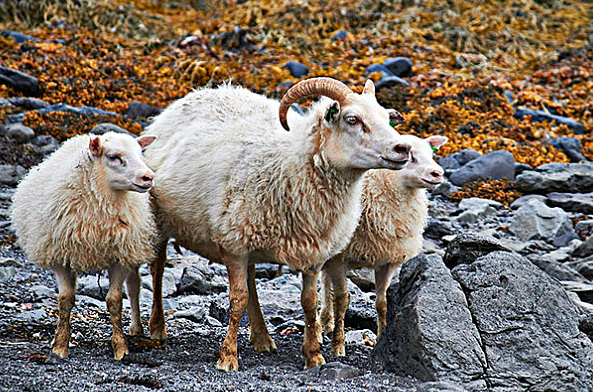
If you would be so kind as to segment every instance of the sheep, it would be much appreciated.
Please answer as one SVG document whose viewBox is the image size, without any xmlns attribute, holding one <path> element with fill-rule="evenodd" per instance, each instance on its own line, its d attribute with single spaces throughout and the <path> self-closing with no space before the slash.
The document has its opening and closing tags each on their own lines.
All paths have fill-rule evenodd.
<svg viewBox="0 0 593 392">
<path fill-rule="evenodd" d="M 130 330 L 131 335 L 143 335 L 143 330 L 140 318 L 138 297 L 140 288 L 138 265 L 151 261 L 154 256 L 154 244 L 156 240 L 156 226 L 150 209 L 148 193 L 153 184 L 153 173 L 142 160 L 141 150 L 155 140 L 155 136 L 142 136 L 135 139 L 131 136 L 110 132 L 101 136 L 91 135 L 80 135 L 67 140 L 62 147 L 27 174 L 19 184 L 13 197 L 11 211 L 12 226 L 26 255 L 40 267 L 54 271 L 58 286 L 59 313 L 52 352 L 61 357 L 67 357 L 71 330 L 70 313 L 74 305 L 78 273 L 87 273 L 93 270 L 108 270 L 110 284 L 106 301 L 113 328 L 112 344 L 116 361 L 121 359 L 128 351 L 121 323 L 122 284 L 125 279 L 130 298 L 132 320 Z"/>
<path fill-rule="evenodd" d="M 348 269 L 373 268 L 375 273 L 378 338 L 386 324 L 386 291 L 393 275 L 400 265 L 418 254 L 422 247 L 422 236 L 428 217 L 428 203 L 425 189 L 432 189 L 443 181 L 443 169 L 432 159 L 432 152 L 448 141 L 445 136 L 434 136 L 424 139 L 411 135 L 402 135 L 402 139 L 412 146 L 410 161 L 403 170 L 397 172 L 385 170 L 370 170 L 365 176 L 363 185 L 361 218 L 358 226 L 347 247 L 343 252 L 327 261 L 322 270 L 322 302 L 320 320 L 324 333 L 333 331 L 331 353 L 337 356 L 345 356 L 344 318 L 350 298 L 346 283 L 346 274 Z"/>
<path fill-rule="evenodd" d="M 145 152 L 147 163 L 155 172 L 156 185 L 151 192 L 160 238 L 156 257 L 150 266 L 153 279 L 153 306 L 149 326 L 151 339 L 166 339 L 161 289 L 168 239 L 174 237 L 178 244 L 215 262 L 222 263 L 227 267 L 230 290 L 229 327 L 219 353 L 218 368 L 225 371 L 237 370 L 237 334 L 241 315 L 247 310 L 251 330 L 250 339 L 257 351 L 273 351 L 276 346 L 267 332 L 255 290 L 254 262 L 270 262 L 285 264 L 304 273 L 301 299 L 307 326 L 302 347 L 306 369 L 325 363 L 317 339 L 317 275 L 322 264 L 346 246 L 359 218 L 362 177 L 366 170 L 376 168 L 401 169 L 409 158 L 409 146 L 402 142 L 393 127 L 404 119 L 397 111 L 384 109 L 376 101 L 373 82 L 368 80 L 362 94 L 355 94 L 345 84 L 329 78 L 316 78 L 300 82 L 287 91 L 280 103 L 242 88 L 223 85 L 216 89 L 198 89 L 172 104 L 157 117 L 146 131 L 159 137 Z M 289 109 L 291 104 L 301 98 L 323 96 L 304 117 Z"/>
</svg>

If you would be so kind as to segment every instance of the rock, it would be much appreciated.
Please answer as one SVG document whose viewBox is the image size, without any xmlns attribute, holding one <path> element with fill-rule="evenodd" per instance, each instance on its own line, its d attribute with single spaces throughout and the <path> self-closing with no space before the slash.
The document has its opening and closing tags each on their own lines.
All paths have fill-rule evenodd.
<svg viewBox="0 0 593 392">
<path fill-rule="evenodd" d="M 104 272 L 99 277 L 96 275 L 84 275 L 79 277 L 78 282 L 78 293 L 96 299 L 101 300 L 105 300 L 107 293 L 109 289 L 109 281 Z"/>
<path fill-rule="evenodd" d="M 46 108 L 39 109 L 38 111 L 43 114 L 55 112 L 68 112 L 73 114 L 82 115 L 97 115 L 102 116 L 104 115 L 119 116 L 119 114 L 114 112 L 104 110 L 92 107 L 85 106 L 81 107 L 75 107 L 62 103 L 54 104 Z"/>
<path fill-rule="evenodd" d="M 582 150 L 581 141 L 573 137 L 558 137 L 550 140 L 553 146 L 557 149 L 561 150 L 570 160 L 570 162 L 583 162 L 588 160 L 582 155 Z"/>
<path fill-rule="evenodd" d="M 590 236 L 579 246 L 573 251 L 572 255 L 576 257 L 586 257 L 592 255 L 593 255 L 593 236 Z"/>
<path fill-rule="evenodd" d="M 27 41 L 38 42 L 42 42 L 37 38 L 35 38 L 21 33 L 8 30 L 2 30 L 0 33 L 1 36 L 6 37 L 13 38 L 17 44 L 22 43 Z"/>
<path fill-rule="evenodd" d="M 517 176 L 526 171 L 532 170 L 534 169 L 530 166 L 526 164 L 522 163 L 516 163 L 515 166 L 515 176 Z"/>
<path fill-rule="evenodd" d="M 376 318 L 377 317 L 374 300 L 375 296 L 374 292 L 372 293 L 364 293 L 354 284 L 348 280 L 348 289 L 351 295 L 350 304 L 346 312 L 344 324 L 346 328 L 359 329 L 357 330 L 367 329 L 375 331 L 377 327 Z"/>
<path fill-rule="evenodd" d="M 448 198 L 450 194 L 457 192 L 460 188 L 454 185 L 449 181 L 445 179 L 444 181 L 431 192 L 434 195 L 440 195 L 444 196 Z"/>
<path fill-rule="evenodd" d="M 510 206 L 512 210 L 516 210 L 527 203 L 531 200 L 537 200 L 543 203 L 545 203 L 546 199 L 546 197 L 541 195 L 537 195 L 533 194 L 534 195 L 526 195 L 516 199 Z"/>
<path fill-rule="evenodd" d="M 50 135 L 40 135 L 31 140 L 31 144 L 32 144 L 40 148 L 41 152 L 45 154 L 49 154 L 57 150 L 61 146 L 57 139 Z"/>
<path fill-rule="evenodd" d="M 584 194 L 576 193 L 564 193 L 554 192 L 547 195 L 547 199 L 546 201 L 548 205 L 561 208 L 566 211 L 576 212 L 586 214 L 593 214 L 593 192 Z"/>
<path fill-rule="evenodd" d="M 400 77 L 408 77 L 412 76 L 412 64 L 411 60 L 405 57 L 396 57 L 394 58 L 389 58 L 385 59 L 383 63 L 387 69 L 391 72 L 392 75 Z"/>
<path fill-rule="evenodd" d="M 436 219 L 430 216 L 428 222 L 423 234 L 425 238 L 426 237 L 437 240 L 441 240 L 443 236 L 454 234 L 455 230 L 450 222 L 439 219 Z"/>
<path fill-rule="evenodd" d="M 0 66 L 0 84 L 6 85 L 10 87 L 16 91 L 20 92 L 28 96 L 39 96 L 39 83 L 37 78 L 15 70 Z"/>
<path fill-rule="evenodd" d="M 25 324 L 43 324 L 49 321 L 47 313 L 44 309 L 35 309 L 33 310 L 23 311 L 15 317 L 20 321 Z"/>
<path fill-rule="evenodd" d="M 211 303 L 208 311 L 208 315 L 217 320 L 224 325 L 228 325 L 229 319 L 229 298 L 228 293 L 222 293 L 214 299 Z M 244 327 L 248 327 L 248 320 L 247 315 L 248 314 L 244 313 L 240 321 L 240 326 Z M 269 315 L 264 311 L 263 313 L 266 318 L 269 318 Z M 259 289 L 258 292 L 259 295 Z M 260 297 L 261 300 L 261 294 Z"/>
<path fill-rule="evenodd" d="M 514 118 L 520 119 L 526 116 L 530 116 L 530 122 L 549 122 L 554 121 L 558 124 L 563 124 L 574 131 L 575 134 L 584 134 L 584 128 L 583 124 L 573 119 L 566 117 L 552 114 L 545 111 L 539 110 L 535 110 L 524 108 L 520 108 L 515 111 Z"/>
<path fill-rule="evenodd" d="M 137 101 L 133 101 L 128 104 L 128 109 L 126 113 L 127 118 L 136 119 L 142 118 L 143 119 L 155 116 L 161 113 L 162 109 L 143 102 Z"/>
<path fill-rule="evenodd" d="M 585 239 L 590 236 L 593 235 L 593 220 L 583 220 L 578 222 L 575 226 L 575 230 L 581 239 Z"/>
<path fill-rule="evenodd" d="M 360 376 L 362 374 L 362 370 L 361 370 L 349 365 L 343 364 L 340 362 L 333 362 L 307 370 L 303 372 L 309 377 L 313 377 L 318 378 L 325 380 L 338 380 L 356 377 Z"/>
<path fill-rule="evenodd" d="M 283 266 L 274 264 L 266 263 L 258 263 L 255 267 L 255 275 L 256 279 L 265 279 L 270 280 L 276 278 L 280 274 L 285 273 L 289 273 L 288 267 Z"/>
<path fill-rule="evenodd" d="M 397 76 L 383 76 L 379 81 L 375 83 L 375 87 L 377 91 L 378 90 L 384 88 L 391 88 L 398 85 L 409 86 L 411 86 L 409 82 Z"/>
<path fill-rule="evenodd" d="M 27 110 L 35 110 L 43 108 L 46 108 L 50 106 L 50 104 L 40 99 L 31 97 L 11 97 L 7 99 L 9 103 L 15 106 L 21 107 Z"/>
<path fill-rule="evenodd" d="M 360 268 L 362 269 L 349 270 L 347 273 L 347 277 L 360 289 L 365 292 L 374 292 L 375 288 L 374 270 L 367 268 Z"/>
<path fill-rule="evenodd" d="M 10 281 L 17 275 L 18 271 L 16 267 L 12 266 L 0 266 L 0 282 L 8 282 Z"/>
<path fill-rule="evenodd" d="M 34 285 L 29 288 L 34 294 L 37 299 L 54 297 L 56 294 L 56 290 L 55 290 L 44 285 L 38 284 Z"/>
<path fill-rule="evenodd" d="M 523 390 L 528 385 L 531 391 L 565 390 L 582 391 L 593 389 L 593 343 L 578 329 L 580 310 L 573 304 L 560 284 L 519 255 L 506 252 L 493 252 L 477 259 L 473 263 L 460 265 L 452 271 L 452 276 L 462 285 L 470 312 L 481 337 L 481 345 L 487 354 L 485 366 L 485 375 L 493 391 Z"/>
<path fill-rule="evenodd" d="M 11 186 L 16 186 L 23 176 L 25 175 L 26 171 L 22 166 L 18 165 L 12 165 L 4 164 L 0 166 L 0 184 Z"/>
<path fill-rule="evenodd" d="M 460 151 L 453 153 L 445 157 L 439 159 L 438 162 L 441 167 L 447 171 L 458 169 L 468 163 L 480 157 L 481 155 L 479 152 L 473 149 L 465 149 Z"/>
<path fill-rule="evenodd" d="M 576 271 L 578 272 L 587 279 L 591 281 L 593 281 L 593 260 L 588 260 L 577 263 L 575 266 Z"/>
<path fill-rule="evenodd" d="M 162 285 L 162 296 L 165 297 L 173 296 L 177 291 L 177 283 L 175 277 L 171 271 L 165 270 L 163 274 Z M 142 287 L 147 289 L 153 292 L 152 277 L 147 277 L 149 278 L 142 281 Z"/>
<path fill-rule="evenodd" d="M 460 209 L 465 211 L 457 217 L 457 221 L 463 223 L 473 224 L 480 220 L 482 220 L 489 217 L 496 216 L 497 210 L 502 208 L 502 204 L 493 200 L 471 197 L 472 198 L 463 199 L 459 204 Z"/>
<path fill-rule="evenodd" d="M 219 276 L 217 276 L 210 266 L 203 260 L 196 259 L 184 268 L 178 287 L 179 292 L 183 293 L 200 294 L 207 294 L 218 293 L 226 291 L 228 286 L 226 280 Z"/>
<path fill-rule="evenodd" d="M 19 123 L 15 124 L 11 124 L 8 128 L 8 136 L 14 140 L 19 143 L 27 143 L 35 137 L 35 132 L 29 127 Z"/>
<path fill-rule="evenodd" d="M 443 260 L 447 267 L 452 268 L 458 265 L 463 264 L 471 263 L 477 258 L 488 254 L 495 251 L 509 251 L 511 250 L 500 241 L 493 237 L 488 235 L 470 232 L 461 234 L 451 241 L 447 247 L 446 253 Z"/>
<path fill-rule="evenodd" d="M 127 134 L 133 137 L 137 136 L 135 135 L 123 128 L 117 125 L 110 123 L 100 123 L 91 129 L 90 133 L 98 135 L 101 135 L 110 132 L 122 133 Z"/>
<path fill-rule="evenodd" d="M 552 208 L 548 207 L 543 203 L 537 200 L 531 200 L 515 211 L 510 221 L 510 231 L 518 237 L 524 240 L 540 239 L 549 240 L 573 231 L 571 222 L 566 212 L 559 208 Z"/>
<path fill-rule="evenodd" d="M 593 313 L 592 313 L 585 315 L 579 323 L 579 330 L 586 334 L 589 338 L 591 340 L 593 340 Z"/>
<path fill-rule="evenodd" d="M 371 346 L 375 346 L 377 338 L 374 332 L 368 329 L 363 330 L 355 330 L 349 331 L 345 333 L 345 342 L 346 346 L 352 345 Z"/>
<path fill-rule="evenodd" d="M 184 318 L 192 321 L 198 323 L 200 323 L 204 321 L 207 312 L 205 308 L 201 307 L 193 307 L 186 310 L 176 311 L 173 316 L 175 318 Z"/>
<path fill-rule="evenodd" d="M 289 71 L 293 77 L 297 78 L 301 78 L 309 74 L 309 70 L 308 67 L 303 64 L 299 62 L 293 61 L 289 61 L 284 65 Z"/>
<path fill-rule="evenodd" d="M 391 76 L 396 76 L 391 73 L 391 71 L 385 66 L 386 65 L 374 63 L 376 64 L 372 64 L 366 68 L 366 74 L 368 75 L 372 73 L 381 73 L 383 78 L 384 77 Z"/>
<path fill-rule="evenodd" d="M 465 388 L 459 384 L 446 381 L 433 381 L 422 383 L 418 385 L 416 391 L 419 392 L 468 392 Z"/>
<path fill-rule="evenodd" d="M 578 281 L 569 281 L 565 280 L 561 282 L 565 289 L 572 292 L 577 294 L 580 299 L 588 303 L 593 303 L 593 285 L 584 282 Z"/>
<path fill-rule="evenodd" d="M 593 171 L 593 163 L 589 162 L 583 163 L 572 163 L 566 164 L 557 162 L 540 166 L 534 171 L 525 172 L 516 178 L 514 187 L 524 193 L 532 193 L 545 194 L 555 192 L 566 192 L 570 193 L 593 192 L 593 176 L 590 175 Z"/>
<path fill-rule="evenodd" d="M 334 34 L 331 38 L 332 41 L 338 41 L 336 40 L 346 39 L 348 35 L 346 31 L 344 30 L 340 30 Z"/>
<path fill-rule="evenodd" d="M 552 242 L 553 245 L 559 247 L 564 247 L 566 246 L 574 240 L 577 239 L 578 241 L 579 237 L 574 231 L 570 231 L 572 232 L 569 232 L 554 238 Z"/>
<path fill-rule="evenodd" d="M 489 178 L 495 180 L 499 180 L 505 178 L 512 181 L 515 177 L 514 158 L 511 153 L 507 151 L 499 150 L 481 156 L 464 165 L 458 170 L 452 173 L 449 178 L 453 184 L 460 186 L 472 181 Z"/>
<path fill-rule="evenodd" d="M 582 282 L 586 281 L 585 277 L 569 266 L 559 261 L 553 260 L 553 257 L 543 257 L 539 255 L 531 255 L 527 258 L 535 265 L 550 276 L 554 277 L 560 281 L 573 281 Z"/>
<path fill-rule="evenodd" d="M 402 265 L 399 283 L 391 285 L 388 291 L 388 302 L 387 325 L 375 349 L 375 356 L 381 359 L 389 371 L 401 373 L 415 377 L 422 381 L 431 381 L 436 380 L 462 382 L 471 390 L 486 389 L 486 383 L 482 380 L 487 363 L 486 357 L 481 346 L 481 338 L 476 327 L 473 323 L 464 295 L 459 284 L 454 281 L 449 270 L 438 255 L 420 255 Z"/>
</svg>

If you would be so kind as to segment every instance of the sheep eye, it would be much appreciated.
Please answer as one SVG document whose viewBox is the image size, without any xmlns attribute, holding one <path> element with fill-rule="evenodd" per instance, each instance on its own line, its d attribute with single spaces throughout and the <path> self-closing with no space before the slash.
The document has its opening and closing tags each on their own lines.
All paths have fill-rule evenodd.
<svg viewBox="0 0 593 392">
<path fill-rule="evenodd" d="M 353 116 L 349 116 L 345 118 L 346 122 L 350 125 L 356 125 L 359 121 L 359 119 L 357 117 Z"/>
<path fill-rule="evenodd" d="M 118 163 L 123 164 L 123 160 L 119 155 L 113 154 L 109 154 L 105 157 L 110 161 L 116 163 L 116 162 Z"/>
</svg>

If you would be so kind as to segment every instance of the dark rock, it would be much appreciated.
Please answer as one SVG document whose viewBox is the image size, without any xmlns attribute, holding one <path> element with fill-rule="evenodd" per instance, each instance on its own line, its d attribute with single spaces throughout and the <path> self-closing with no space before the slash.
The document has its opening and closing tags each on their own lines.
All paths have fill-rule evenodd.
<svg viewBox="0 0 593 392">
<path fill-rule="evenodd" d="M 390 76 L 394 76 L 388 68 L 384 65 L 375 63 L 376 64 L 372 64 L 366 68 L 366 74 L 368 75 L 372 73 L 380 73 L 384 76 L 382 77 Z"/>
<path fill-rule="evenodd" d="M 554 238 L 552 242 L 554 246 L 559 247 L 563 247 L 567 246 L 570 242 L 576 239 L 580 239 L 576 232 L 572 231 L 569 232 Z"/>
<path fill-rule="evenodd" d="M 25 113 L 14 113 L 16 114 L 12 114 L 6 115 L 6 124 L 8 125 L 12 124 L 23 123 L 25 115 Z"/>
<path fill-rule="evenodd" d="M 346 39 L 348 35 L 346 31 L 344 30 L 340 30 L 330 38 L 332 39 L 330 40 L 334 41 L 342 39 Z"/>
<path fill-rule="evenodd" d="M 325 380 L 338 380 L 356 377 L 360 376 L 363 372 L 361 370 L 349 365 L 343 364 L 339 362 L 333 362 L 321 366 L 306 370 L 304 373 L 311 377 L 311 376 Z"/>
<path fill-rule="evenodd" d="M 347 328 L 358 329 L 368 329 L 373 331 L 377 331 L 377 327 L 376 316 L 377 318 L 376 310 L 374 306 L 374 301 L 372 301 L 367 297 L 359 295 L 351 295 L 351 300 L 345 316 L 345 325 Z"/>
<path fill-rule="evenodd" d="M 365 292 L 373 292 L 375 289 L 375 285 L 374 270 L 367 268 L 362 269 L 348 270 L 347 277 L 359 288 Z"/>
<path fill-rule="evenodd" d="M 284 65 L 290 72 L 293 77 L 297 78 L 301 78 L 309 74 L 309 70 L 308 67 L 303 64 L 299 62 L 293 61 L 289 61 Z"/>
<path fill-rule="evenodd" d="M 583 282 L 585 281 L 585 277 L 577 271 L 572 268 L 566 264 L 562 263 L 542 257 L 538 255 L 532 255 L 527 258 L 535 265 L 550 276 L 561 281 L 572 281 Z"/>
<path fill-rule="evenodd" d="M 593 255 L 593 236 L 591 236 L 588 238 L 579 246 L 573 251 L 572 255 L 576 257 L 586 257 L 592 255 Z"/>
<path fill-rule="evenodd" d="M 16 186 L 22 177 L 25 175 L 26 171 L 22 166 L 18 165 L 9 165 L 5 164 L 0 166 L 0 184 L 11 186 Z"/>
<path fill-rule="evenodd" d="M 535 195 L 526 195 L 516 199 L 510 206 L 514 211 L 527 203 L 531 200 L 537 200 L 543 203 L 545 203 L 546 199 L 546 197 L 542 195 L 537 195 L 533 194 Z"/>
<path fill-rule="evenodd" d="M 25 143 L 31 140 L 35 137 L 35 132 L 29 127 L 22 124 L 16 123 L 18 124 L 11 124 L 8 128 L 8 136 L 14 140 L 19 143 Z"/>
<path fill-rule="evenodd" d="M 572 293 L 576 294 L 579 300 L 590 304 L 593 303 L 593 285 L 580 281 L 569 281 L 565 280 L 561 282 L 566 290 Z"/>
<path fill-rule="evenodd" d="M 6 37 L 13 38 L 17 44 L 22 43 L 28 41 L 37 42 L 41 42 L 38 38 L 32 37 L 21 33 L 8 30 L 3 30 L 0 32 L 0 36 Z"/>
<path fill-rule="evenodd" d="M 591 281 L 593 281 L 593 260 L 590 260 L 586 259 L 586 261 L 581 262 L 575 265 L 575 268 L 577 272 L 578 272 L 587 279 Z"/>
<path fill-rule="evenodd" d="M 561 208 L 566 211 L 576 212 L 586 214 L 593 214 L 593 193 L 588 193 L 584 194 L 578 193 L 564 193 L 554 192 L 547 195 L 546 201 L 548 205 Z"/>
<path fill-rule="evenodd" d="M 458 169 L 469 162 L 476 159 L 482 155 L 479 152 L 473 149 L 465 149 L 449 155 L 438 160 L 439 165 L 444 169 L 448 171 Z"/>
<path fill-rule="evenodd" d="M 423 234 L 426 237 L 437 240 L 441 240 L 445 236 L 449 235 L 454 234 L 455 230 L 450 222 L 439 219 L 437 219 L 430 217 L 427 224 Z"/>
<path fill-rule="evenodd" d="M 101 273 L 99 276 L 95 275 L 84 275 L 79 277 L 78 282 L 78 293 L 96 299 L 101 300 L 105 300 L 107 293 L 109 289 L 109 281 L 105 273 Z"/>
<path fill-rule="evenodd" d="M 586 314 L 579 323 L 579 330 L 584 333 L 589 337 L 589 339 L 593 341 L 593 314 Z"/>
<path fill-rule="evenodd" d="M 515 163 L 514 158 L 511 153 L 507 151 L 499 150 L 481 156 L 464 165 L 458 170 L 451 174 L 449 178 L 453 184 L 460 186 L 472 181 L 489 178 L 495 180 L 506 178 L 512 181 L 515 177 Z"/>
<path fill-rule="evenodd" d="M 459 384 L 445 381 L 433 381 L 429 382 L 422 383 L 417 386 L 417 392 L 468 392 L 465 388 Z"/>
<path fill-rule="evenodd" d="M 488 353 L 485 374 L 492 391 L 523 390 L 527 384 L 530 390 L 537 391 L 565 390 L 580 391 L 593 390 L 593 343 L 578 329 L 580 311 L 572 302 L 560 284 L 519 255 L 506 252 L 494 252 L 478 259 L 472 264 L 457 266 L 451 274 L 462 285 L 475 325 L 478 329 L 483 349 Z"/>
<path fill-rule="evenodd" d="M 384 88 L 391 88 L 398 85 L 409 86 L 411 86 L 409 82 L 396 76 L 383 76 L 379 81 L 375 83 L 375 87 L 377 91 L 378 90 Z"/>
<path fill-rule="evenodd" d="M 583 124 L 573 119 L 567 117 L 551 114 L 545 111 L 539 110 L 535 110 L 524 108 L 520 108 L 515 111 L 514 118 L 520 119 L 526 116 L 530 116 L 530 122 L 549 122 L 554 121 L 558 124 L 563 124 L 574 131 L 575 134 L 584 134 L 584 128 Z"/>
<path fill-rule="evenodd" d="M 43 114 L 55 112 L 66 112 L 79 115 L 97 115 L 102 116 L 104 115 L 119 116 L 119 114 L 114 112 L 104 110 L 92 107 L 85 106 L 81 107 L 75 107 L 62 103 L 58 103 L 45 108 L 39 109 L 38 111 Z"/>
<path fill-rule="evenodd" d="M 515 211 L 510 222 L 510 231 L 518 237 L 524 240 L 542 239 L 547 240 L 560 236 L 573 231 L 572 224 L 566 212 L 559 208 L 551 208 L 537 200 L 531 200 Z"/>
<path fill-rule="evenodd" d="M 392 75 L 400 77 L 408 77 L 412 76 L 412 64 L 411 60 L 405 57 L 397 57 L 393 58 L 389 58 L 385 59 L 383 63 L 391 73 Z"/>
<path fill-rule="evenodd" d="M 50 104 L 40 99 L 31 97 L 12 97 L 7 99 L 12 105 L 16 106 L 21 107 L 27 110 L 35 110 L 49 107 Z"/>
<path fill-rule="evenodd" d="M 487 359 L 481 347 L 481 339 L 468 308 L 464 295 L 459 284 L 453 280 L 451 273 L 439 256 L 433 254 L 416 256 L 402 266 L 399 283 L 391 285 L 388 291 L 388 303 L 387 326 L 376 346 L 375 355 L 384 362 L 387 370 L 406 374 L 417 378 L 421 381 L 431 381 L 436 380 L 462 382 L 472 390 L 485 389 L 486 385 L 483 379 L 487 363 Z"/>
<path fill-rule="evenodd" d="M 203 294 L 210 294 L 223 292 L 227 290 L 227 283 L 225 279 L 215 274 L 215 273 L 206 262 L 199 260 L 200 261 L 195 261 L 185 267 L 181 276 L 178 288 L 180 293 Z"/>
<path fill-rule="evenodd" d="M 0 84 L 6 85 L 10 87 L 16 91 L 20 92 L 28 96 L 39 96 L 39 83 L 37 78 L 15 70 L 0 66 Z"/>
<path fill-rule="evenodd" d="M 593 220 L 582 220 L 577 223 L 575 227 L 575 230 L 581 239 L 585 239 L 592 235 L 593 235 Z"/>
<path fill-rule="evenodd" d="M 162 109 L 143 102 L 133 101 L 128 104 L 128 109 L 126 113 L 126 117 L 133 119 L 140 119 L 138 118 L 144 119 L 155 116 L 161 113 Z"/>
<path fill-rule="evenodd" d="M 593 163 L 589 162 L 581 163 L 571 163 L 567 164 L 557 162 L 539 166 L 535 171 L 531 171 L 525 172 L 516 178 L 514 187 L 523 193 L 532 193 L 545 194 L 553 192 L 573 192 L 577 193 L 586 192 L 593 192 Z"/>
<path fill-rule="evenodd" d="M 273 279 L 283 273 L 283 266 L 274 264 L 264 263 L 259 263 L 255 265 L 255 275 L 256 279 L 265 279 L 269 280 Z"/>
<path fill-rule="evenodd" d="M 36 309 L 32 310 L 24 311 L 17 316 L 18 320 L 25 324 L 38 324 L 47 322 L 48 318 L 47 312 L 43 309 Z"/>
<path fill-rule="evenodd" d="M 109 132 L 123 133 L 134 137 L 137 135 L 135 135 L 123 128 L 117 125 L 110 123 L 101 123 L 93 127 L 89 133 L 100 135 Z"/>
<path fill-rule="evenodd" d="M 443 259 L 446 266 L 452 268 L 458 265 L 471 263 L 476 259 L 495 251 L 511 251 L 508 247 L 504 246 L 500 241 L 493 237 L 488 235 L 470 232 L 458 235 L 447 247 L 445 255 Z"/>
<path fill-rule="evenodd" d="M 582 150 L 581 141 L 573 137 L 558 137 L 550 140 L 553 146 L 557 149 L 561 150 L 570 160 L 570 162 L 583 162 L 588 160 L 582 155 Z"/>
<path fill-rule="evenodd" d="M 222 293 L 210 303 L 209 312 L 208 310 L 209 316 L 217 320 L 224 325 L 228 325 L 229 319 L 229 297 L 227 293 Z M 248 318 L 246 313 L 244 313 L 240 321 L 240 327 L 248 327 Z M 265 316 L 270 316 L 264 312 L 263 312 Z"/>
<path fill-rule="evenodd" d="M 55 151 L 60 147 L 60 143 L 53 136 L 49 135 L 40 135 L 31 140 L 31 144 L 40 148 L 40 150 L 43 154 L 47 154 L 51 153 Z"/>
<path fill-rule="evenodd" d="M 517 176 L 526 171 L 532 170 L 534 169 L 530 166 L 526 164 L 522 163 L 516 163 L 515 166 L 515 176 Z"/>
<path fill-rule="evenodd" d="M 204 321 L 207 312 L 205 308 L 201 307 L 192 307 L 192 308 L 175 312 L 173 316 L 175 318 L 184 318 L 197 323 L 200 323 Z"/>
<path fill-rule="evenodd" d="M 445 180 L 431 192 L 434 195 L 441 195 L 447 197 L 453 193 L 457 192 L 460 188 L 454 185 L 449 181 Z"/>
<path fill-rule="evenodd" d="M 459 203 L 459 208 L 465 211 L 456 218 L 459 223 L 475 224 L 478 220 L 482 220 L 491 217 L 496 216 L 497 212 L 502 206 L 502 204 L 493 200 L 474 197 L 470 198 L 464 199 Z"/>
</svg>

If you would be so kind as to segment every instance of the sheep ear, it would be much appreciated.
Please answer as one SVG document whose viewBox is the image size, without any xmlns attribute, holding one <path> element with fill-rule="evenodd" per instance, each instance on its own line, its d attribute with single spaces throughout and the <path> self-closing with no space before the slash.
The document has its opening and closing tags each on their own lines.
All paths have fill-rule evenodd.
<svg viewBox="0 0 593 392">
<path fill-rule="evenodd" d="M 335 120 L 338 116 L 340 111 L 340 105 L 337 101 L 333 101 L 331 105 L 327 108 L 324 118 L 326 122 L 330 123 Z"/>
<path fill-rule="evenodd" d="M 449 140 L 447 137 L 439 135 L 435 135 L 425 139 L 429 144 L 433 150 L 434 151 L 436 151 L 442 146 Z"/>
<path fill-rule="evenodd" d="M 142 135 L 144 136 L 137 137 L 136 140 L 138 143 L 142 148 L 146 148 L 149 145 L 156 140 L 157 136 L 151 135 Z"/>
<path fill-rule="evenodd" d="M 370 94 L 375 95 L 375 86 L 372 80 L 370 79 L 368 79 L 365 84 L 365 86 L 362 93 L 365 94 Z"/>
<path fill-rule="evenodd" d="M 100 138 L 97 136 L 91 136 L 91 138 L 89 142 L 89 150 L 91 154 L 92 157 L 96 158 L 100 157 L 103 152 L 103 146 L 102 146 Z"/>
</svg>

